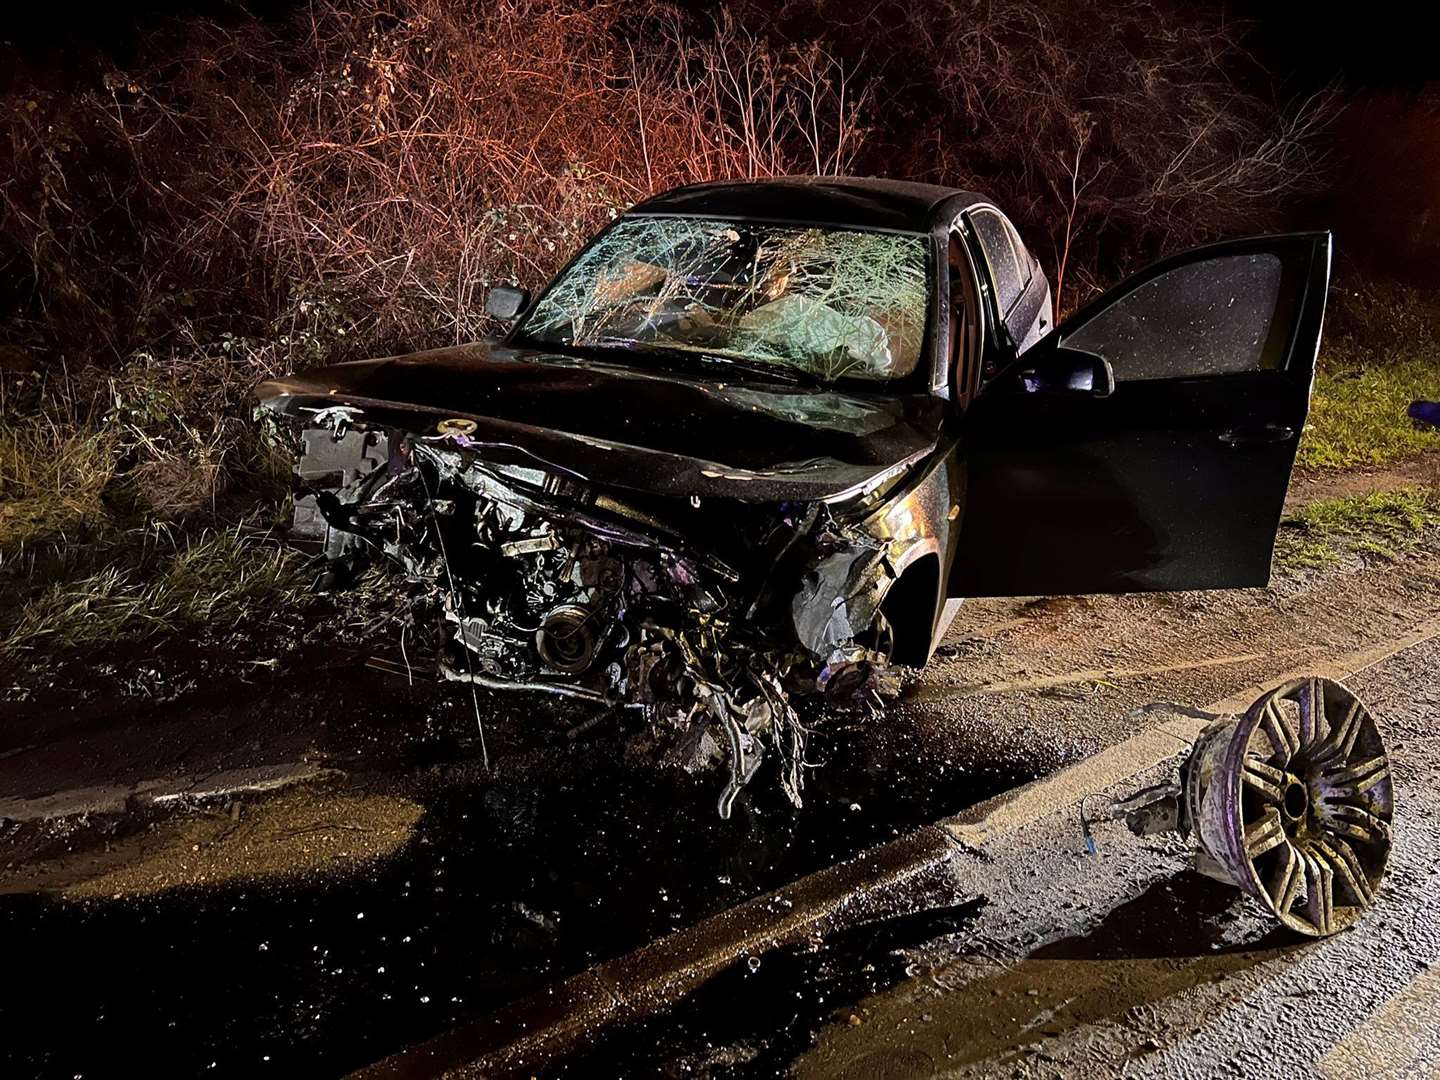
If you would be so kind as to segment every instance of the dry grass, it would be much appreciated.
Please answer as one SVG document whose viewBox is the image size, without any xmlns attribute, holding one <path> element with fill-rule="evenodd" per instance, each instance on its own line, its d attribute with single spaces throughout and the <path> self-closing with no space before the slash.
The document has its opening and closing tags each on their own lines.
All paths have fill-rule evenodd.
<svg viewBox="0 0 1440 1080">
<path fill-rule="evenodd" d="M 306 602 L 308 580 L 296 555 L 253 539 L 255 527 L 280 514 L 289 491 L 289 465 L 264 443 L 244 404 L 255 381 L 288 365 L 291 351 L 280 334 L 265 342 L 228 337 L 208 346 L 192 340 L 164 352 L 137 352 L 117 374 L 76 378 L 0 431 L 0 656 L 183 632 L 208 622 L 224 626 L 246 617 L 263 619 Z"/>
<path fill-rule="evenodd" d="M 0 556 L 62 534 L 75 538 L 134 525 L 140 516 L 214 524 L 220 519 L 253 512 L 255 499 L 277 500 L 289 492 L 288 468 L 265 443 L 250 418 L 249 396 L 256 381 L 289 368 L 297 354 L 278 333 L 266 341 L 227 336 L 209 345 L 187 336 L 165 350 L 137 351 L 113 375 L 91 368 L 57 386 L 45 386 L 29 407 L 0 410 Z"/>
<path fill-rule="evenodd" d="M 141 639 L 206 623 L 227 624 L 301 599 L 306 581 L 299 557 L 283 548 L 250 540 L 237 529 L 188 533 L 159 527 L 141 535 L 110 539 L 97 560 L 99 568 L 87 571 L 85 559 L 45 563 L 48 583 L 9 607 L 0 622 L 0 655 L 50 648 L 97 644 L 122 639 Z"/>
<path fill-rule="evenodd" d="M 0 553 L 11 551 L 47 535 L 102 525 L 108 516 L 101 498 L 115 471 L 115 441 L 107 431 L 69 424 L 56 417 L 43 414 L 0 428 Z"/>
</svg>

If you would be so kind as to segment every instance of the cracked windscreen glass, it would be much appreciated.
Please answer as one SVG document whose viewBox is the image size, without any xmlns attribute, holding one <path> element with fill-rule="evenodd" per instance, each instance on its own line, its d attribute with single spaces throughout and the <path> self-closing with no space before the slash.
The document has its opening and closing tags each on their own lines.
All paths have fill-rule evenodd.
<svg viewBox="0 0 1440 1080">
<path fill-rule="evenodd" d="M 703 218 L 638 216 L 619 220 L 550 287 L 522 327 L 521 336 L 536 343 L 649 350 L 676 350 L 800 373 L 827 382 L 842 378 L 882 381 L 902 377 L 914 370 L 922 351 L 929 293 L 929 246 L 923 235 L 762 224 Z"/>
</svg>

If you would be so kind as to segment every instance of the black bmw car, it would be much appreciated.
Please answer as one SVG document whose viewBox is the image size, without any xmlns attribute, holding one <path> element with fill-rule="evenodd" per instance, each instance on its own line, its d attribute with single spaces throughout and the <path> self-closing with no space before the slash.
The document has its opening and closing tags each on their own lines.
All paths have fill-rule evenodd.
<svg viewBox="0 0 1440 1080">
<path fill-rule="evenodd" d="M 924 665 L 963 597 L 1262 586 L 1267 582 L 1275 532 L 1309 398 L 1328 282 L 1331 241 L 1327 232 L 1251 238 L 1195 250 L 1153 265 L 1054 327 L 1050 285 L 1007 217 L 982 195 L 940 187 L 869 179 L 801 178 L 688 186 L 640 203 L 596 237 L 534 300 L 518 289 L 495 287 L 486 308 L 512 327 L 501 340 L 306 371 L 259 386 L 261 411 L 294 431 L 300 481 L 294 526 L 344 569 L 379 558 L 409 578 L 446 677 L 496 688 L 543 690 L 643 713 L 645 723 L 729 768 L 721 813 L 767 757 L 798 802 L 804 729 L 792 702 L 806 692 L 845 700 L 873 696 L 893 665 Z"/>
</svg>

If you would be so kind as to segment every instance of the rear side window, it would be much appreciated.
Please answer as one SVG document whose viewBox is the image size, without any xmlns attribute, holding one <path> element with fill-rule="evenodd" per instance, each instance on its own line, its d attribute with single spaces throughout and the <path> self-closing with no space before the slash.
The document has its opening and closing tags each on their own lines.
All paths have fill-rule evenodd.
<svg viewBox="0 0 1440 1080">
<path fill-rule="evenodd" d="M 1228 374 L 1278 367 L 1283 360 L 1285 343 L 1270 340 L 1280 302 L 1283 267 L 1280 258 L 1270 252 L 1215 257 L 1176 268 L 1149 281 L 1112 303 L 1063 339 L 1064 346 L 1097 354 L 1110 361 L 1118 382 Z"/>
<path fill-rule="evenodd" d="M 1028 287 L 1033 276 L 1034 264 L 1033 258 L 1025 247 L 1013 225 L 1008 219 L 1002 219 L 1018 261 L 1021 277 L 1021 291 Z"/>
<path fill-rule="evenodd" d="M 1028 261 L 1023 262 L 1013 239 L 1013 232 L 1006 221 L 996 212 L 987 210 L 973 212 L 971 219 L 997 291 L 997 299 L 1002 315 L 1008 314 L 1023 292 L 1028 278 Z"/>
</svg>

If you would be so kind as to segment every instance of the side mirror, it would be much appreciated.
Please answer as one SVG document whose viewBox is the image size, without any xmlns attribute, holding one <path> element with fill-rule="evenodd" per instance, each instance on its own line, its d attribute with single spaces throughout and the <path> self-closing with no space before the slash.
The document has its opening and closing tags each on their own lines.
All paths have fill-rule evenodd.
<svg viewBox="0 0 1440 1080">
<path fill-rule="evenodd" d="M 1056 347 L 1027 366 L 1022 358 L 1017 375 L 1024 392 L 1046 394 L 1087 393 L 1098 398 L 1109 397 L 1115 390 L 1115 380 L 1111 364 L 1099 355 L 1079 350 Z"/>
<path fill-rule="evenodd" d="M 504 323 L 514 322 L 524 312 L 529 300 L 528 290 L 506 285 L 495 285 L 490 290 L 486 298 L 485 307 L 486 314 Z"/>
</svg>

